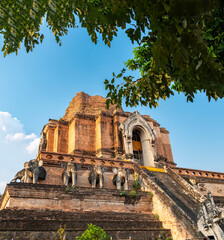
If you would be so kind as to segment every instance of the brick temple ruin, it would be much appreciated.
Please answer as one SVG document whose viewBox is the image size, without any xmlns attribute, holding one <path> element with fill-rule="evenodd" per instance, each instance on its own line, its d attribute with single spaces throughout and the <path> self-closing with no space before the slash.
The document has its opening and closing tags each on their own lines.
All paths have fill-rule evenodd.
<svg viewBox="0 0 224 240">
<path fill-rule="evenodd" d="M 66 226 L 66 235 L 64 239 L 74 239 L 86 230 L 87 224 L 92 223 L 103 228 L 114 240 L 128 239 L 137 240 L 158 239 L 163 234 L 176 240 L 195 239 L 204 239 L 203 236 L 218 240 L 224 239 L 222 219 L 224 215 L 224 173 L 206 171 L 176 167 L 173 157 L 169 137 L 169 132 L 148 115 L 142 115 L 136 111 L 134 113 L 126 112 L 113 106 L 107 109 L 105 103 L 106 99 L 100 96 L 93 96 L 80 92 L 72 100 L 63 118 L 56 120 L 50 119 L 48 124 L 43 127 L 37 158 L 24 163 L 24 168 L 18 172 L 10 183 L 8 183 L 0 203 L 0 239 L 55 239 L 60 226 Z"/>
</svg>

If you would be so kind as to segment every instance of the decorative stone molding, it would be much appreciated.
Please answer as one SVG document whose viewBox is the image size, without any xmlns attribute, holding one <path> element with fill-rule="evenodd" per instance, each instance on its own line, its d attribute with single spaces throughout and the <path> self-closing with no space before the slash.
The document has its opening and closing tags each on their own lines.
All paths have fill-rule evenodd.
<svg viewBox="0 0 224 240">
<path fill-rule="evenodd" d="M 209 237 L 213 236 L 213 239 L 218 240 L 224 239 L 224 233 L 219 224 L 224 217 L 224 209 L 219 208 L 215 205 L 214 200 L 210 192 L 209 192 L 206 197 L 206 198 L 201 204 L 198 212 L 197 221 L 198 230 L 206 237 Z"/>
<path fill-rule="evenodd" d="M 142 146 L 143 156 L 144 166 L 154 166 L 154 162 L 155 152 L 154 148 L 155 138 L 155 133 L 153 130 L 144 118 L 144 117 L 140 115 L 138 111 L 136 111 L 131 115 L 120 125 L 119 130 L 121 130 L 123 138 L 125 153 L 128 157 L 133 155 L 133 151 L 132 138 L 133 130 L 139 130 L 140 132 L 140 137 Z"/>
</svg>

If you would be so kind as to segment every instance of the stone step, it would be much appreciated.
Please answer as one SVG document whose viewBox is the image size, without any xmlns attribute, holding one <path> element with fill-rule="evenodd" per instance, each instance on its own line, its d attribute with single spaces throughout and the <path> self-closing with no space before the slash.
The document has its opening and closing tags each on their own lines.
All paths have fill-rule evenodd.
<svg viewBox="0 0 224 240">
<path fill-rule="evenodd" d="M 111 230 L 117 230 L 121 231 L 129 229 L 132 230 L 147 230 L 159 228 L 162 228 L 162 223 L 158 220 L 156 220 L 153 214 L 126 213 L 106 212 L 78 212 L 74 213 L 68 212 L 48 211 L 22 210 L 8 210 L 6 209 L 0 212 L 0 230 L 12 230 L 13 228 L 17 229 L 28 230 L 50 230 L 54 231 L 58 229 L 60 225 L 66 225 L 67 230 L 85 230 L 88 224 L 92 223 L 98 226 L 102 226 L 104 229 Z"/>
<path fill-rule="evenodd" d="M 129 240 L 131 235 L 131 240 L 157 240 L 160 236 L 161 238 L 161 233 L 165 233 L 167 237 L 170 237 L 170 231 L 165 229 L 152 229 L 154 230 L 140 231 L 106 231 L 106 233 L 110 236 L 112 240 Z M 60 239 L 58 234 L 57 233 L 50 231 L 3 231 L 5 232 L 0 232 L 0 238 L 7 240 L 17 239 L 22 240 L 47 240 Z M 81 236 L 83 232 L 84 231 L 66 231 L 66 240 L 72 240 L 76 239 L 77 236 Z"/>
<path fill-rule="evenodd" d="M 93 224 L 103 228 L 114 240 L 122 239 L 126 239 L 130 236 L 135 240 L 158 239 L 161 233 L 162 232 L 166 232 L 169 237 L 170 231 L 162 227 L 161 221 L 155 219 L 155 216 L 151 213 L 147 214 L 132 212 L 134 213 L 104 212 L 73 212 L 51 211 L 22 210 L 10 209 L 5 209 L 0 212 L 0 236 L 4 236 L 1 234 L 7 234 L 7 238 L 3 239 L 29 239 L 30 235 L 32 235 L 32 239 L 55 239 L 56 234 L 60 226 L 65 227 L 69 240 L 75 239 L 76 236 L 80 236 L 87 228 L 88 224 L 92 223 Z"/>
<path fill-rule="evenodd" d="M 59 229 L 60 225 L 65 226 L 67 230 L 72 231 L 83 231 L 87 228 L 88 224 L 93 223 L 93 224 L 103 228 L 104 230 L 111 231 L 125 231 L 129 230 L 133 231 L 134 230 L 138 231 L 149 230 L 149 231 L 157 229 L 162 229 L 162 224 L 161 222 L 156 220 L 154 221 L 118 221 L 112 221 L 114 220 L 108 221 L 98 221 L 94 219 L 92 219 L 88 221 L 75 221 L 77 220 L 69 221 L 60 221 L 27 220 L 22 220 L 18 221 L 12 220 L 1 221 L 0 226 L 0 230 L 3 231 L 10 231 L 15 229 L 19 229 L 23 231 L 36 231 L 40 230 L 43 231 L 56 231 Z"/>
<path fill-rule="evenodd" d="M 46 239 L 48 240 L 56 238 L 57 232 L 61 225 L 66 227 L 67 237 L 68 240 L 74 240 L 76 236 L 81 236 L 83 232 L 87 229 L 88 224 L 93 224 L 103 228 L 114 240 L 127 239 L 131 236 L 133 240 L 155 240 L 159 238 L 161 232 L 165 232 L 170 237 L 170 230 L 163 228 L 161 221 L 157 220 L 152 212 L 152 195 L 146 192 L 136 192 L 136 196 L 132 196 L 130 191 L 126 191 L 125 196 L 121 195 L 119 191 L 115 190 L 84 188 L 77 188 L 66 191 L 65 186 L 24 184 L 12 183 L 7 185 L 7 191 L 4 195 L 5 201 L 3 205 L 8 207 L 0 211 L 0 237 L 4 234 L 8 235 L 3 239 L 20 239 L 24 240 L 29 239 Z"/>
<path fill-rule="evenodd" d="M 84 219 L 89 219 L 94 217 L 94 219 L 99 219 L 103 221 L 106 220 L 110 219 L 113 214 L 113 220 L 133 221 L 142 220 L 154 220 L 155 218 L 154 214 L 152 213 L 145 213 L 147 214 L 136 212 L 129 213 L 117 212 L 92 212 L 86 211 L 68 212 L 62 211 L 40 210 L 33 210 L 9 209 L 5 209 L 1 211 L 0 212 L 0 220 L 4 219 L 17 220 L 24 220 L 29 219 L 32 217 L 33 220 L 39 220 L 37 219 L 46 220 L 50 219 L 52 220 L 56 220 L 61 219 L 65 221 L 67 220 L 76 219 L 77 221 L 81 221 Z"/>
<path fill-rule="evenodd" d="M 191 220 L 196 224 L 197 222 L 197 214 L 199 206 L 199 202 L 198 202 L 187 192 L 179 185 L 179 183 L 174 180 L 169 174 L 165 173 L 155 172 L 151 172 L 147 170 L 144 170 L 151 179 L 169 196 L 175 203 L 178 206 L 184 211 L 186 215 L 188 215 Z"/>
</svg>

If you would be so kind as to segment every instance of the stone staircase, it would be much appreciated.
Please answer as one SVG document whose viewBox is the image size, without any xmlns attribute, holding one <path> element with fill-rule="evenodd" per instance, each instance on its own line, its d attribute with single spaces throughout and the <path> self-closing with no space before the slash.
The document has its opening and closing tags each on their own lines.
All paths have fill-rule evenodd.
<svg viewBox="0 0 224 240">
<path fill-rule="evenodd" d="M 152 200 L 153 206 L 153 211 L 158 214 L 165 228 L 171 229 L 171 232 L 173 239 L 179 240 L 194 239 L 201 236 L 197 228 L 197 216 L 199 204 L 198 197 L 195 192 L 192 193 L 187 187 L 183 187 L 182 179 L 187 185 L 187 182 L 181 178 L 181 181 L 177 179 L 167 172 L 151 171 L 148 170 L 135 165 L 134 170 L 141 178 L 146 190 L 151 191 L 154 195 Z"/>
<path fill-rule="evenodd" d="M 99 212 L 78 212 L 74 213 L 55 211 L 20 210 L 6 210 L 1 210 L 0 219 L 0 236 L 5 237 L 4 239 L 56 239 L 56 233 L 60 226 L 65 227 L 67 234 L 67 239 L 69 240 L 81 235 L 86 229 L 89 222 L 101 227 L 114 239 L 126 239 L 130 237 L 134 240 L 158 239 L 161 233 L 164 232 L 170 237 L 170 231 L 162 227 L 161 221 L 155 219 L 154 215 L 150 213 L 149 214 L 133 213 Z"/>
<path fill-rule="evenodd" d="M 107 234 L 111 236 L 113 240 L 122 240 L 126 239 L 139 240 L 157 240 L 163 232 L 168 236 L 171 236 L 170 229 L 164 229 L 161 221 L 156 218 L 152 211 L 152 197 L 146 192 L 138 192 L 136 196 L 131 196 L 128 190 L 125 196 L 120 195 L 120 191 L 114 190 L 83 188 L 78 188 L 72 191 L 66 192 L 64 187 L 45 185 L 19 184 L 14 184 L 8 187 L 9 196 L 11 192 L 11 208 L 9 203 L 7 207 L 0 212 L 0 239 L 19 239 L 23 240 L 34 239 L 46 239 L 50 240 L 56 239 L 58 229 L 65 226 L 68 240 L 74 240 L 76 236 L 81 236 L 83 232 L 87 229 L 88 224 L 93 224 L 103 228 Z M 25 209 L 29 202 L 34 201 L 38 202 L 40 195 L 42 198 L 42 205 L 44 197 L 49 209 L 38 209 L 34 203 L 34 209 Z M 62 196 L 65 206 L 68 199 L 70 204 L 78 205 L 71 212 L 71 208 L 64 207 L 62 211 L 57 208 L 57 203 L 61 204 L 59 199 L 53 201 L 54 198 Z M 99 204 L 96 211 L 96 204 L 97 200 Z M 28 191 L 30 196 L 23 193 Z M 49 199 L 53 200 L 52 201 L 50 206 Z M 91 207 L 91 200 L 94 207 Z M 118 207 L 116 212 L 116 204 Z M 29 192 L 27 188 L 30 188 Z"/>
<path fill-rule="evenodd" d="M 152 172 L 145 170 L 145 171 L 150 178 L 151 179 L 174 201 L 176 205 L 180 207 L 189 217 L 196 225 L 197 221 L 197 214 L 199 207 L 199 202 L 197 201 L 175 181 L 170 175 L 166 173 L 156 172 Z"/>
</svg>

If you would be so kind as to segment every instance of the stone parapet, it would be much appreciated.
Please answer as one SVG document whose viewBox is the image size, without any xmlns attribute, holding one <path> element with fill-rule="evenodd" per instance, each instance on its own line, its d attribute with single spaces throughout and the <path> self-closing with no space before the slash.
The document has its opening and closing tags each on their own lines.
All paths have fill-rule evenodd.
<svg viewBox="0 0 224 240">
<path fill-rule="evenodd" d="M 218 172 L 209 171 L 193 169 L 185 168 L 176 167 L 171 169 L 176 173 L 180 175 L 187 176 L 185 175 L 190 176 L 192 176 L 205 178 L 220 179 L 224 179 L 224 173 Z"/>
</svg>

